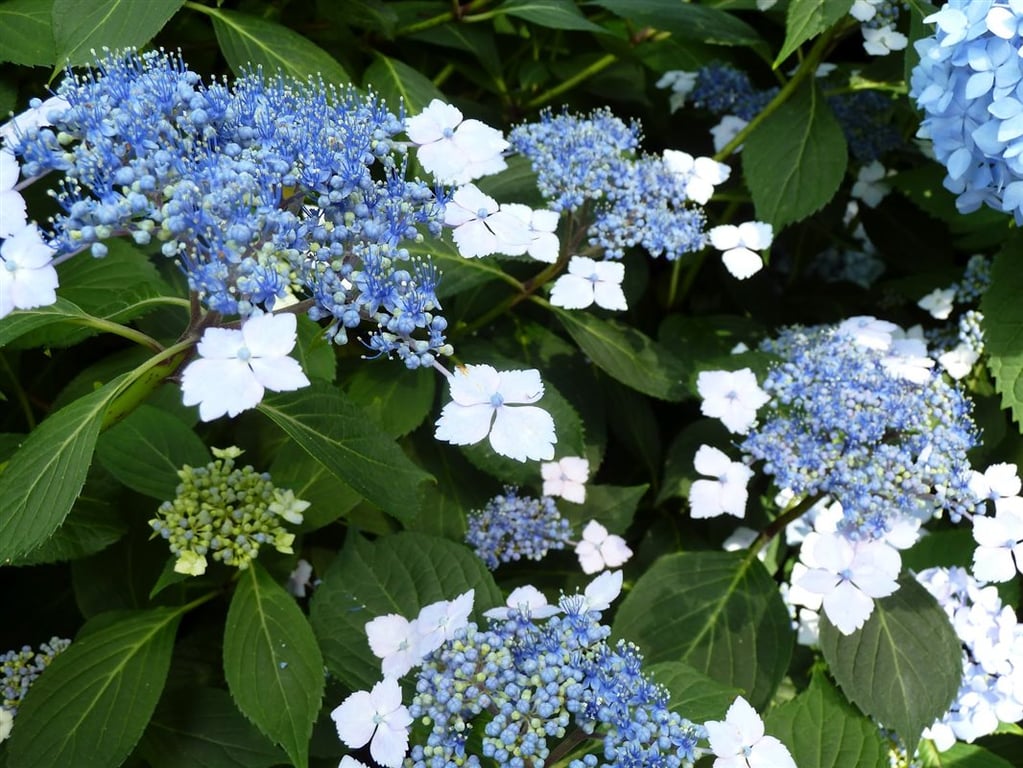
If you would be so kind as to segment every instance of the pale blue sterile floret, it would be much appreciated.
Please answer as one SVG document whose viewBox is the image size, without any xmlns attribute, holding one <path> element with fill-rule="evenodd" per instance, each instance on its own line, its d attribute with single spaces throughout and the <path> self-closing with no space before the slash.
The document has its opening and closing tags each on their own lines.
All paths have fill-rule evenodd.
<svg viewBox="0 0 1023 768">
<path fill-rule="evenodd" d="M 660 157 L 635 153 L 641 136 L 638 123 L 626 124 L 604 108 L 585 116 L 565 112 L 556 115 L 549 111 L 542 113 L 539 121 L 518 126 L 508 135 L 512 148 L 527 157 L 538 176 L 538 187 L 552 209 L 559 211 L 575 211 L 588 204 L 595 220 L 589 230 L 589 244 L 604 249 L 604 258 L 621 258 L 626 248 L 640 245 L 654 256 L 665 256 L 670 261 L 705 247 L 705 217 L 701 208 L 687 201 L 685 191 L 687 176 L 672 172 Z"/>
<path fill-rule="evenodd" d="M 966 453 L 979 439 L 970 414 L 970 402 L 959 389 L 932 370 L 921 383 L 893 374 L 884 362 L 888 352 L 859 345 L 852 338 L 829 327 L 790 329 L 762 346 L 783 359 L 766 376 L 763 387 L 773 398 L 759 414 L 758 424 L 741 445 L 743 451 L 763 463 L 779 487 L 791 489 L 797 497 L 824 494 L 841 503 L 844 516 L 842 534 L 854 539 L 879 539 L 906 514 L 922 521 L 944 511 L 954 521 L 975 508 L 968 484 L 971 468 Z"/>
<path fill-rule="evenodd" d="M 526 768 L 544 765 L 562 742 L 578 734 L 601 740 L 603 749 L 569 761 L 569 768 L 610 768 L 614 766 L 643 766 L 647 768 L 678 768 L 692 765 L 703 729 L 668 709 L 668 692 L 644 676 L 637 647 L 622 641 L 611 647 L 606 641 L 611 629 L 601 624 L 597 611 L 586 611 L 580 595 L 561 598 L 561 614 L 541 621 L 513 608 L 504 620 L 492 622 L 489 631 L 471 623 L 426 659 L 416 681 L 416 692 L 409 709 L 411 716 L 430 727 L 424 744 L 413 742 L 405 768 L 452 768 L 482 764 L 467 742 L 481 740 L 481 754 L 499 765 Z"/>
<path fill-rule="evenodd" d="M 482 509 L 472 511 L 467 518 L 466 542 L 492 571 L 500 564 L 522 559 L 541 560 L 551 550 L 564 549 L 571 536 L 571 523 L 560 515 L 553 498 L 546 496 L 536 498 L 520 495 L 517 488 L 507 486 L 503 493 L 492 498 Z"/>
<path fill-rule="evenodd" d="M 918 136 L 931 139 L 936 157 L 948 169 L 943 185 L 957 196 L 957 208 L 966 214 L 986 205 L 1013 215 L 1018 225 L 1023 223 L 1023 102 L 1020 85 L 1023 80 L 1023 59 L 1017 53 L 1023 45 L 1023 17 L 1013 4 L 988 0 L 952 0 L 925 20 L 936 25 L 935 34 L 916 43 L 920 59 L 912 74 L 910 94 L 925 113 Z"/>
<path fill-rule="evenodd" d="M 91 69 L 65 79 L 56 92 L 71 104 L 49 128 L 33 129 L 13 142 L 27 177 L 60 170 L 64 174 L 55 196 L 63 211 L 54 218 L 51 242 L 62 255 L 88 248 L 101 257 L 108 237 L 129 236 L 138 244 L 160 243 L 163 255 L 178 262 L 205 307 L 225 315 L 247 316 L 258 309 L 269 310 L 290 293 L 314 299 L 311 317 L 330 320 L 327 333 L 337 343 L 347 343 L 348 331 L 367 321 L 377 326 L 369 346 L 380 354 L 397 354 L 411 367 L 432 363 L 436 353 L 447 354 L 436 291 L 437 273 L 427 264 L 414 261 L 403 244 L 421 241 L 421 230 L 440 234 L 444 199 L 423 181 L 407 179 L 404 144 L 393 137 L 404 131 L 403 121 L 375 97 L 309 80 L 251 72 L 234 81 L 205 83 L 176 55 L 158 51 L 141 53 L 108 53 Z"/>
</svg>

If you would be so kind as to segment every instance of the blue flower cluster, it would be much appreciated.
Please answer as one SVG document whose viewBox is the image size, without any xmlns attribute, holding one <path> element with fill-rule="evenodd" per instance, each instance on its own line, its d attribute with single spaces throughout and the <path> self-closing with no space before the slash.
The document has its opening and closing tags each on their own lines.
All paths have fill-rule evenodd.
<svg viewBox="0 0 1023 768">
<path fill-rule="evenodd" d="M 379 330 L 369 346 L 381 354 L 398 354 L 410 368 L 433 363 L 433 353 L 447 353 L 435 290 L 438 275 L 429 264 L 414 261 L 401 243 L 421 241 L 420 229 L 440 233 L 444 201 L 425 182 L 405 179 L 404 144 L 392 138 L 403 131 L 403 121 L 375 98 L 313 80 L 303 82 L 279 74 L 269 78 L 251 72 L 230 85 L 220 82 L 205 84 L 174 54 L 151 52 L 108 53 L 93 69 L 65 78 L 56 93 L 70 104 L 50 127 L 32 128 L 13 143 L 27 177 L 56 170 L 64 173 L 55 196 L 62 210 L 53 223 L 52 244 L 64 255 L 90 247 L 94 256 L 105 255 L 104 239 L 128 235 L 141 245 L 159 241 L 163 255 L 176 261 L 205 306 L 224 315 L 248 316 L 257 308 L 270 309 L 290 292 L 311 298 L 313 319 L 329 318 L 328 334 L 337 343 L 347 343 L 347 331 L 371 320 Z"/>
<path fill-rule="evenodd" d="M 659 157 L 635 154 L 640 138 L 640 126 L 635 123 L 627 125 L 605 109 L 583 116 L 565 112 L 555 115 L 549 111 L 542 113 L 539 121 L 518 126 L 509 135 L 509 141 L 514 149 L 528 158 L 538 176 L 538 188 L 554 210 L 575 212 L 590 200 L 593 222 L 589 230 L 589 244 L 603 249 L 605 258 L 621 258 L 626 248 L 641 245 L 652 255 L 674 260 L 686 253 L 695 252 L 706 246 L 705 216 L 701 208 L 687 201 L 685 188 L 688 176 L 671 171 Z"/>
<path fill-rule="evenodd" d="M 484 632 L 472 623 L 426 659 L 417 677 L 416 692 L 408 712 L 431 728 L 425 744 L 413 742 L 407 768 L 471 768 L 482 765 L 476 749 L 499 765 L 520 768 L 554 764 L 591 739 L 602 748 L 566 762 L 568 768 L 606 768 L 628 766 L 651 768 L 676 768 L 693 764 L 697 740 L 704 736 L 702 729 L 668 709 L 668 693 L 643 675 L 640 655 L 635 646 L 621 640 L 614 648 L 606 642 L 611 629 L 599 623 L 599 612 L 586 610 L 585 600 L 579 595 L 561 598 L 562 615 L 539 621 L 514 609 Z M 470 739 L 482 747 L 466 747 Z"/>
<path fill-rule="evenodd" d="M 957 196 L 957 208 L 965 214 L 985 205 L 1013 215 L 1017 224 L 1023 224 L 1023 101 L 1018 93 L 1023 76 L 1023 61 L 1017 53 L 1023 45 L 1020 33 L 1023 17 L 1013 4 L 991 0 L 951 0 L 939 11 L 924 20 L 938 24 L 934 35 L 915 44 L 921 59 L 912 72 L 910 94 L 925 113 L 918 136 L 931 139 L 936 157 L 948 169 L 943 185 Z"/>
<path fill-rule="evenodd" d="M 48 642 L 42 643 L 36 651 L 27 645 L 18 651 L 8 651 L 0 656 L 0 705 L 13 715 L 17 714 L 18 707 L 32 684 L 58 654 L 66 649 L 70 644 L 71 640 L 54 637 Z"/>
<path fill-rule="evenodd" d="M 925 520 L 942 511 L 955 521 L 975 507 L 968 485 L 971 468 L 966 454 L 977 442 L 977 432 L 970 415 L 971 404 L 961 391 L 935 372 L 922 369 L 924 377 L 906 378 L 891 367 L 911 362 L 893 356 L 891 349 L 863 345 L 846 333 L 828 327 L 812 329 L 792 328 L 762 347 L 783 359 L 767 376 L 762 387 L 772 398 L 741 447 L 745 453 L 760 461 L 779 487 L 790 489 L 797 497 L 824 494 L 841 503 L 843 514 L 842 533 L 853 539 L 880 539 L 902 515 Z"/>
<path fill-rule="evenodd" d="M 859 90 L 851 93 L 838 94 L 827 99 L 828 103 L 840 124 L 850 152 L 855 159 L 866 164 L 878 159 L 888 152 L 903 146 L 902 134 L 892 122 L 893 102 L 886 94 L 871 90 Z"/>
<path fill-rule="evenodd" d="M 956 302 L 969 304 L 978 301 L 983 294 L 991 284 L 991 260 L 983 254 L 975 254 L 970 257 L 961 280 L 953 286 L 956 292 L 955 298 Z"/>
<path fill-rule="evenodd" d="M 465 541 L 492 571 L 501 563 L 522 559 L 540 560 L 551 550 L 565 548 L 571 534 L 570 521 L 562 518 L 552 498 L 546 495 L 539 499 L 519 495 L 516 488 L 506 487 L 503 494 L 495 496 L 483 509 L 468 514 Z"/>
<path fill-rule="evenodd" d="M 697 71 L 695 81 L 690 96 L 694 106 L 708 111 L 717 116 L 734 115 L 746 121 L 752 120 L 774 97 L 779 89 L 775 87 L 761 90 L 754 87 L 746 73 L 727 64 L 716 62 L 702 67 Z"/>
</svg>

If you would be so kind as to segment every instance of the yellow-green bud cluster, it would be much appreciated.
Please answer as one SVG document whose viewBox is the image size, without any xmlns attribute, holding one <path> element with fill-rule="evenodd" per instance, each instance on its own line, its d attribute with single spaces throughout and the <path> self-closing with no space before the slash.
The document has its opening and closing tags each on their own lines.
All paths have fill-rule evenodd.
<svg viewBox="0 0 1023 768">
<path fill-rule="evenodd" d="M 149 524 L 156 533 L 168 541 L 172 553 L 177 556 L 174 571 L 191 575 L 202 575 L 208 566 L 207 557 L 244 570 L 256 556 L 261 545 L 268 544 L 283 553 L 292 553 L 294 534 L 287 531 L 281 522 L 302 523 L 302 513 L 310 503 L 297 499 L 292 491 L 275 488 L 268 473 L 258 473 L 251 465 L 236 469 L 234 460 L 243 453 L 241 449 L 232 447 L 224 449 L 212 448 L 215 459 L 204 467 L 185 466 L 177 473 L 181 480 L 174 501 L 165 501 Z"/>
</svg>

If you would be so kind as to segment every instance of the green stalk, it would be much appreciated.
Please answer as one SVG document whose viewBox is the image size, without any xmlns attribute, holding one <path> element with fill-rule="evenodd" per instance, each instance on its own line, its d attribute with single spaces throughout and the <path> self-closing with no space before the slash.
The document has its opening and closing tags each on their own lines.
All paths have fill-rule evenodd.
<svg viewBox="0 0 1023 768">
<path fill-rule="evenodd" d="M 196 343 L 197 338 L 190 337 L 164 350 L 127 374 L 125 379 L 106 412 L 100 430 L 105 430 L 131 413 L 149 397 L 162 382 L 175 373 L 188 356 Z"/>
<path fill-rule="evenodd" d="M 792 507 L 786 510 L 763 530 L 749 547 L 743 561 L 747 565 L 753 561 L 761 550 L 779 533 L 784 530 L 787 525 L 800 517 L 827 495 L 823 493 L 819 493 L 806 497 Z"/>
</svg>

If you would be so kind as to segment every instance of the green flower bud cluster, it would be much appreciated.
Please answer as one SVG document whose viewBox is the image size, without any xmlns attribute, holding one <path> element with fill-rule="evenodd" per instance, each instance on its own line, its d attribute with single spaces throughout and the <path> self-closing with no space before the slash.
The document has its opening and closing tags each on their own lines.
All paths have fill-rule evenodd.
<svg viewBox="0 0 1023 768">
<path fill-rule="evenodd" d="M 157 534 L 169 542 L 170 550 L 177 558 L 174 571 L 190 575 L 203 575 L 208 565 L 207 557 L 244 570 L 256 558 L 261 545 L 270 544 L 279 552 L 291 554 L 295 536 L 283 527 L 282 521 L 300 525 L 309 502 L 296 499 L 293 491 L 275 488 L 268 473 L 257 473 L 251 465 L 236 469 L 234 460 L 244 452 L 236 447 L 223 449 L 212 448 L 215 459 L 204 467 L 185 466 L 177 473 L 182 481 L 177 487 L 175 500 L 163 503 L 149 524 Z"/>
<path fill-rule="evenodd" d="M 28 644 L 18 651 L 12 650 L 0 655 L 0 710 L 6 711 L 13 717 L 30 686 L 55 657 L 70 645 L 71 640 L 52 637 L 48 643 L 42 643 L 36 652 Z"/>
</svg>

